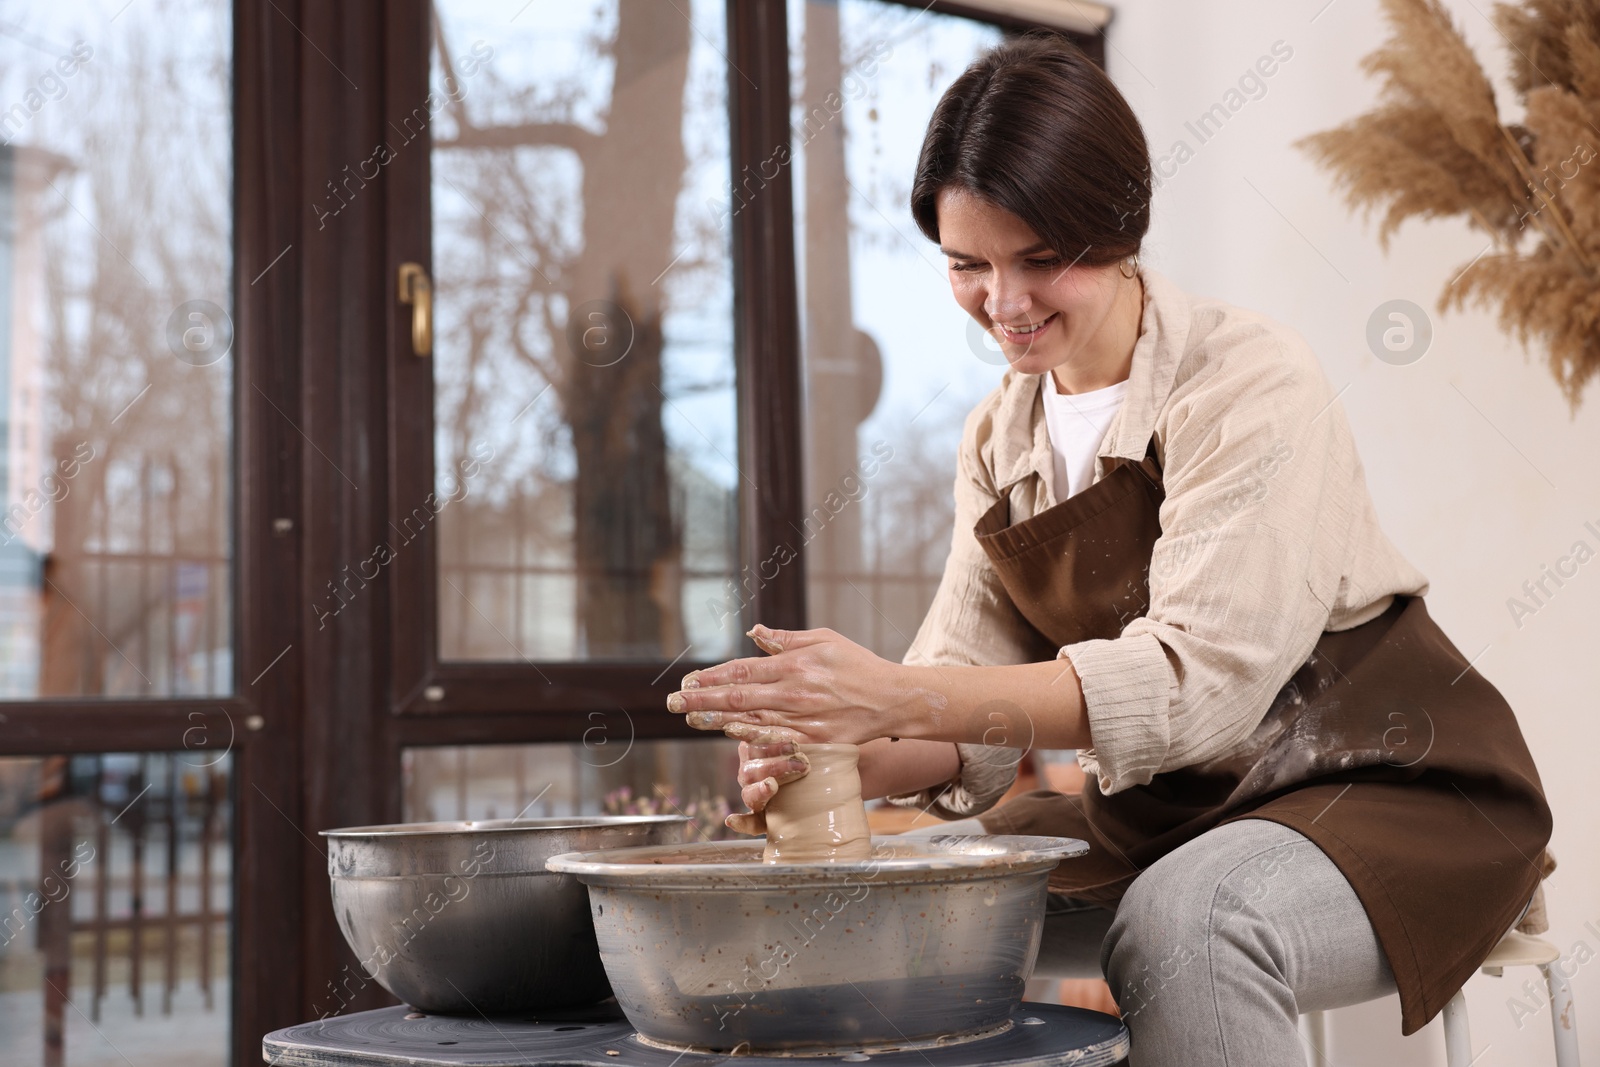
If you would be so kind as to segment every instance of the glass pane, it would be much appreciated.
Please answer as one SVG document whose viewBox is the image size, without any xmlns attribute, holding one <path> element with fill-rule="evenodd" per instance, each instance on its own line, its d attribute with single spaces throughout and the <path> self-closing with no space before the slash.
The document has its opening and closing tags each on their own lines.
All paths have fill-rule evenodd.
<svg viewBox="0 0 1600 1067">
<path fill-rule="evenodd" d="M 231 849 L 230 756 L 195 752 L 0 758 L 0 1064 L 53 1064 L 68 1067 L 124 1067 L 128 1064 L 224 1065 L 228 1060 Z"/>
<path fill-rule="evenodd" d="M 791 0 L 788 10 L 795 105 L 791 119 L 806 393 L 807 514 L 804 521 L 810 626 L 829 626 L 897 660 L 908 648 L 938 584 L 950 544 L 955 453 L 965 416 L 999 380 L 1004 359 L 971 342 L 967 318 L 951 297 L 942 259 L 909 217 L 909 195 L 923 130 L 941 91 L 980 51 L 1001 39 L 999 30 L 976 21 L 873 0 Z"/>
<path fill-rule="evenodd" d="M 714 840 L 734 836 L 723 824 L 727 813 L 744 810 L 736 781 L 738 762 L 737 743 L 724 738 L 630 741 L 626 725 L 612 736 L 603 718 L 595 718 L 582 743 L 416 748 L 403 751 L 404 820 L 423 821 L 609 814 L 681 814 L 691 817 L 695 840 Z"/>
<path fill-rule="evenodd" d="M 0 408 L 4 515 L 0 519 L 0 698 L 219 695 L 231 691 L 230 508 L 231 288 L 231 19 L 226 0 L 168 0 L 153 4 L 64 0 L 48 4 L 7 5 L 0 30 Z"/>
<path fill-rule="evenodd" d="M 724 11 L 719 1 L 597 0 L 527 6 L 508 24 L 502 3 L 441 0 L 433 60 L 433 246 L 437 304 L 435 438 L 440 556 L 440 655 L 454 660 L 720 659 L 734 652 L 739 613 L 706 609 L 724 602 L 736 564 L 737 455 L 732 347 L 732 285 L 727 221 L 728 125 Z"/>
</svg>

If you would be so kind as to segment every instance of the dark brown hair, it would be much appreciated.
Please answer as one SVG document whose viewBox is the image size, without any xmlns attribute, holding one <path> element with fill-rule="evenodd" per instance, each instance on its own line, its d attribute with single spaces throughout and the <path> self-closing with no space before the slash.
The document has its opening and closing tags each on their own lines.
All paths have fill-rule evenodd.
<svg viewBox="0 0 1600 1067">
<path fill-rule="evenodd" d="M 910 201 L 916 224 L 929 239 L 938 242 L 937 194 L 948 185 L 960 186 L 1019 217 L 1059 255 L 1089 266 L 1103 266 L 1137 253 L 1149 226 L 1151 167 L 1147 143 L 1138 118 L 1104 71 L 1079 49 L 1057 34 L 1031 33 L 995 46 L 975 60 L 945 91 L 930 120 L 919 157 Z"/>
</svg>

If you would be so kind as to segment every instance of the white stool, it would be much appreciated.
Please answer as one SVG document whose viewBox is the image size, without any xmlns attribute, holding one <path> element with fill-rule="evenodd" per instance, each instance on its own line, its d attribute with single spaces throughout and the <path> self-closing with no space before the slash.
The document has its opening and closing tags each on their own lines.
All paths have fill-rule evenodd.
<svg viewBox="0 0 1600 1067">
<path fill-rule="evenodd" d="M 1506 966 L 1536 966 L 1543 972 L 1549 992 L 1556 1067 L 1580 1067 L 1574 1003 L 1570 986 L 1558 969 L 1550 965 L 1560 957 L 1559 948 L 1544 939 L 1512 930 L 1503 937 L 1481 965 L 1482 972 L 1500 978 Z M 1471 1067 L 1473 1056 L 1463 991 L 1458 991 L 1442 1011 L 1446 1047 L 1447 1067 Z M 1321 1067 L 1326 1061 L 1326 1020 L 1322 1011 L 1305 1014 L 1306 1035 L 1312 1051 L 1314 1067 Z"/>
</svg>

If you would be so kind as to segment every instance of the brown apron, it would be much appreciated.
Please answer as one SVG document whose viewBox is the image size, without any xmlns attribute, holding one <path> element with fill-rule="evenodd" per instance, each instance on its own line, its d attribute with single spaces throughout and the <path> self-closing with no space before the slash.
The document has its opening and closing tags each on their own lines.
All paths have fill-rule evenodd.
<svg viewBox="0 0 1600 1067">
<path fill-rule="evenodd" d="M 1323 633 L 1312 654 L 1277 694 L 1259 727 L 1233 755 L 1155 775 L 1150 783 L 1105 796 L 1091 775 L 1080 797 L 1038 790 L 980 816 L 989 832 L 1073 836 L 1093 845 L 1087 856 L 1064 861 L 1050 877 L 1051 890 L 1113 906 L 1144 867 L 1216 825 L 1247 817 L 1276 821 L 1305 835 L 1335 862 L 1361 900 L 1396 978 L 1406 1036 L 1421 1028 L 1453 996 L 1524 909 L 1541 877 L 1540 861 L 1552 821 L 1535 768 L 1509 704 L 1467 661 L 1429 616 L 1421 597 L 1398 595 L 1384 613 L 1352 629 Z M 1164 492 L 1153 439 L 1143 461 L 1120 460 L 1101 480 L 1034 517 L 1013 525 L 1004 494 L 974 529 L 1016 607 L 1040 634 L 1042 649 L 1119 635 L 1127 622 L 1147 611 L 1149 570 Z"/>
</svg>

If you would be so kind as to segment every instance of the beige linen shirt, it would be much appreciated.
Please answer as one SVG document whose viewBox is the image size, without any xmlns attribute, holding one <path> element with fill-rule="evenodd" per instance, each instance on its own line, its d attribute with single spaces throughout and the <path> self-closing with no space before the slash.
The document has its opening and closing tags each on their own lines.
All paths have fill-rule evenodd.
<svg viewBox="0 0 1600 1067">
<path fill-rule="evenodd" d="M 1396 593 L 1425 595 L 1429 581 L 1398 552 L 1379 526 L 1351 429 L 1315 354 L 1294 330 L 1257 313 L 1186 293 L 1153 268 L 1142 266 L 1145 300 L 1125 398 L 1096 455 L 1094 481 L 1104 478 L 1107 458 L 1142 459 L 1153 434 L 1166 488 L 1150 565 L 1148 614 L 1129 621 L 1117 638 L 1080 641 L 1058 649 L 1081 677 L 1092 747 L 1078 752 L 1079 762 L 1106 795 L 1148 782 L 1159 773 L 1212 760 L 1243 745 L 1289 678 L 1309 657 L 1322 631 L 1349 629 L 1384 612 Z M 1009 597 L 973 532 L 979 517 L 1004 494 L 1014 524 L 1054 506 L 1053 459 L 1042 407 L 1041 376 L 1008 372 L 967 418 L 958 455 L 952 547 L 938 591 L 904 662 L 923 666 L 1025 663 L 1038 640 Z M 961 771 L 949 784 L 888 799 L 954 819 L 987 811 L 1014 782 L 1018 750 L 961 744 Z"/>
</svg>

